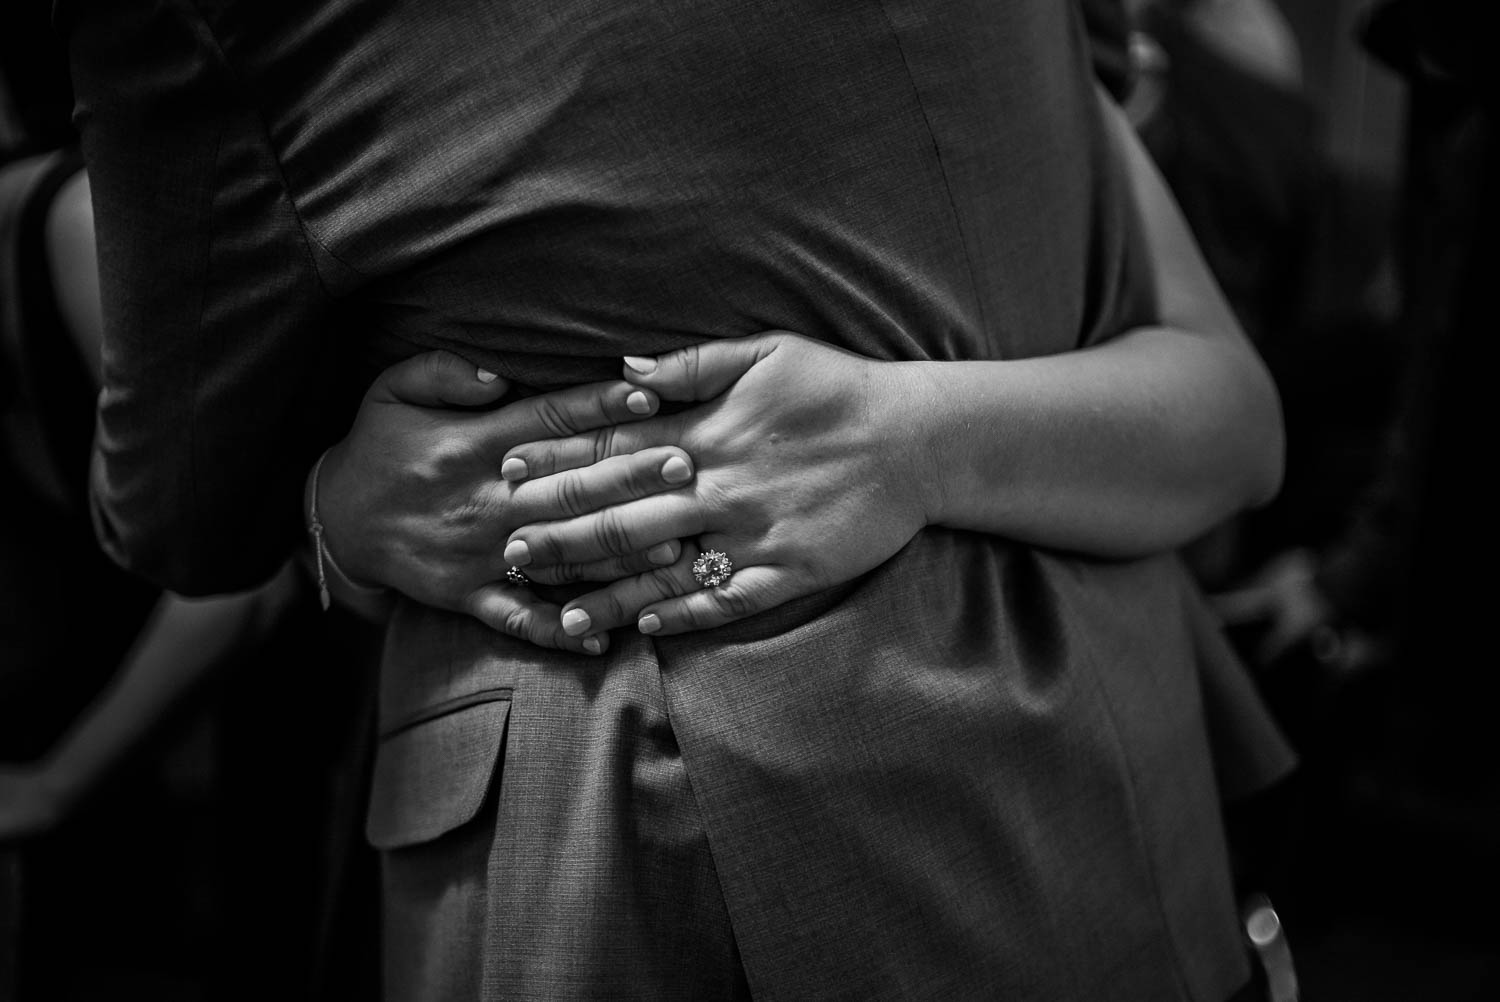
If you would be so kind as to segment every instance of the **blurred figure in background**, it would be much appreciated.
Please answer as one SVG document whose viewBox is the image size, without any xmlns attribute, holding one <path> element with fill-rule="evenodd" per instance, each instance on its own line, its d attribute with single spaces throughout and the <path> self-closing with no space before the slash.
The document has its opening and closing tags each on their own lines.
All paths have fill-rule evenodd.
<svg viewBox="0 0 1500 1002">
<path fill-rule="evenodd" d="M 1399 353 L 1390 303 L 1391 241 L 1387 235 L 1392 195 L 1378 182 L 1337 167 L 1324 152 L 1319 111 L 1303 84 L 1302 56 L 1289 26 L 1272 0 L 1137 0 L 1131 51 L 1137 73 L 1126 107 L 1181 205 L 1238 317 L 1261 353 L 1281 390 L 1289 433 L 1287 478 L 1281 494 L 1271 506 L 1234 523 L 1199 545 L 1192 554 L 1199 577 L 1208 589 L 1224 589 L 1288 547 L 1317 545 L 1339 531 L 1355 498 L 1371 477 L 1392 410 Z"/>
<path fill-rule="evenodd" d="M 1254 883 L 1272 887 L 1313 978 L 1334 998 L 1492 998 L 1500 979 L 1493 943 L 1499 813 L 1489 715 L 1495 693 L 1483 633 L 1489 588 L 1472 584 L 1496 559 L 1475 476 L 1486 454 L 1482 345 L 1492 334 L 1488 289 L 1500 225 L 1495 206 L 1494 77 L 1483 64 L 1479 4 L 1401 0 L 1367 4 L 1364 43 L 1406 86 L 1409 106 L 1399 187 L 1336 162 L 1325 153 L 1328 115 L 1363 113 L 1305 91 L 1298 40 L 1270 0 L 1159 0 L 1135 4 L 1134 80 L 1126 105 L 1172 187 L 1235 311 L 1263 354 L 1281 390 L 1288 430 L 1287 480 L 1278 501 L 1206 539 L 1192 554 L 1201 580 L 1221 591 L 1220 608 L 1305 764 L 1273 808 L 1253 804 L 1239 838 L 1260 850 Z"/>
<path fill-rule="evenodd" d="M 101 323 L 88 182 L 66 126 L 72 97 L 42 9 L 6 11 L 0 83 L 0 867 L 0 998 L 60 1000 L 132 993 L 167 999 L 316 997 L 336 979 L 340 998 L 374 992 L 375 961 L 358 932 L 373 916 L 334 916 L 334 899 L 356 912 L 363 906 L 339 889 L 359 886 L 356 829 L 360 803 L 366 631 L 348 616 L 318 617 L 300 569 L 289 567 L 269 585 L 246 594 L 191 601 L 165 594 L 117 569 L 97 548 L 87 511 L 86 479 L 98 373 Z"/>
<path fill-rule="evenodd" d="M 1352 829 L 1383 834 L 1370 848 L 1410 863 L 1385 891 L 1445 930 L 1459 929 L 1466 938 L 1494 936 L 1495 846 L 1500 834 L 1491 714 L 1495 694 L 1486 627 L 1492 589 L 1476 584 L 1496 561 L 1493 530 L 1474 480 L 1493 447 L 1488 438 L 1486 344 L 1493 338 L 1492 281 L 1500 219 L 1496 206 L 1495 79 L 1483 63 L 1478 4 L 1393 0 L 1378 5 L 1364 36 L 1370 52 L 1401 76 L 1408 90 L 1409 112 L 1397 234 L 1399 329 L 1408 360 L 1399 385 L 1398 419 L 1384 443 L 1372 483 L 1334 533 L 1316 545 L 1280 554 L 1232 603 L 1268 622 L 1264 658 L 1275 660 L 1302 645 L 1321 651 L 1323 662 L 1348 669 L 1372 648 L 1383 653 L 1383 670 L 1372 680 L 1362 705 L 1368 720 L 1359 748 L 1343 750 L 1352 773 L 1338 793 Z"/>
<path fill-rule="evenodd" d="M 1275 554 L 1314 544 L 1339 528 L 1370 471 L 1388 418 L 1393 344 L 1377 295 L 1387 241 L 1378 239 L 1388 197 L 1335 169 L 1320 147 L 1318 112 L 1303 85 L 1302 59 L 1297 40 L 1276 5 L 1264 0 L 1090 0 L 1097 73 L 1121 102 L 1166 177 L 1232 306 L 1281 389 L 1288 430 L 1288 472 L 1281 496 L 1267 508 L 1229 521 L 1189 548 L 1187 556 L 1201 584 L 1211 591 L 1238 586 Z M 1285 832 L 1266 830 L 1264 805 L 1233 805 L 1230 816 L 1258 819 L 1236 837 L 1243 890 L 1271 890 L 1281 904 L 1292 902 Z M 1287 689 L 1263 672 L 1259 682 L 1305 754 L 1310 750 L 1299 731 L 1312 692 L 1304 684 Z M 1253 601 L 1231 618 L 1236 642 L 1250 665 L 1263 665 L 1265 614 Z M 1284 807 L 1268 812 L 1285 829 Z"/>
</svg>

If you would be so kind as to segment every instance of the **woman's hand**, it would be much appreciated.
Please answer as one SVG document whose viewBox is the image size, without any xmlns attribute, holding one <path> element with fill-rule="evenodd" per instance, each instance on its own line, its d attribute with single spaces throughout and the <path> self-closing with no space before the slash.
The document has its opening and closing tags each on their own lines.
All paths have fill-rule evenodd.
<svg viewBox="0 0 1500 1002">
<path fill-rule="evenodd" d="M 628 380 L 669 400 L 707 402 L 674 415 L 572 438 L 528 443 L 511 450 L 505 462 L 523 461 L 532 475 L 558 475 L 604 456 L 676 445 L 693 457 L 697 478 L 680 488 L 560 521 L 532 523 L 514 532 L 505 550 L 506 560 L 536 574 L 554 566 L 640 551 L 668 540 L 695 540 L 672 565 L 620 581 L 566 604 L 562 621 L 566 633 L 582 635 L 634 622 L 646 633 L 668 634 L 716 627 L 853 578 L 888 560 L 927 523 L 927 491 L 933 480 L 924 475 L 913 414 L 924 405 L 908 365 L 869 361 L 788 332 L 774 332 L 744 339 L 709 342 L 653 359 L 626 359 Z M 698 546 L 727 553 L 734 563 L 733 576 L 719 587 L 703 588 L 692 574 Z"/>
<path fill-rule="evenodd" d="M 1274 387 L 1226 312 L 1210 310 L 1199 328 L 1139 326 L 1089 348 L 1027 359 L 896 363 L 865 360 L 783 332 L 695 346 L 657 359 L 627 359 L 627 379 L 668 399 L 708 402 L 675 415 L 571 439 L 533 443 L 511 450 L 535 474 L 550 474 L 645 448 L 678 445 L 692 455 L 700 473 L 690 486 L 563 521 L 521 527 L 504 551 L 509 562 L 534 569 L 633 552 L 676 538 L 728 553 L 737 570 L 724 586 L 702 589 L 691 573 L 692 545 L 676 563 L 573 601 L 564 609 L 564 632 L 582 634 L 637 620 L 642 631 L 667 633 L 715 627 L 852 578 L 886 561 L 926 524 L 963 529 L 1099 558 L 1133 559 L 1178 548 L 1237 511 L 1269 499 L 1280 477 L 1281 427 Z"/>
<path fill-rule="evenodd" d="M 393 588 L 426 605 L 470 613 L 497 630 L 541 645 L 597 654 L 608 640 L 585 630 L 566 635 L 559 625 L 559 607 L 530 590 L 504 581 L 509 565 L 502 553 L 507 536 L 521 524 L 564 518 L 677 487 L 692 477 L 692 461 L 678 448 L 652 448 L 549 476 L 501 458 L 520 444 L 598 429 L 606 438 L 614 426 L 652 416 L 660 403 L 654 392 L 620 381 L 587 385 L 532 397 L 488 410 L 508 389 L 506 382 L 446 352 L 433 352 L 402 362 L 385 371 L 368 390 L 350 434 L 328 452 L 319 474 L 317 503 L 327 548 L 339 567 L 355 583 Z M 681 549 L 675 542 L 657 540 L 639 552 L 611 554 L 607 558 L 535 569 L 529 576 L 539 584 L 611 580 L 676 561 Z"/>
</svg>

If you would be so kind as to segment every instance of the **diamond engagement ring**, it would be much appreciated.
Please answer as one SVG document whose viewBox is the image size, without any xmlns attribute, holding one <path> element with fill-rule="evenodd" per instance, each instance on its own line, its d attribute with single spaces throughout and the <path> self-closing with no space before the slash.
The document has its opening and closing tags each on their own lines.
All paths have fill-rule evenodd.
<svg viewBox="0 0 1500 1002">
<path fill-rule="evenodd" d="M 727 554 L 717 550 L 708 550 L 699 555 L 692 564 L 692 573 L 696 581 L 704 587 L 714 587 L 722 585 L 729 580 L 733 572 L 733 565 Z"/>
<path fill-rule="evenodd" d="M 519 567 L 512 566 L 505 572 L 505 578 L 510 584 L 523 587 L 529 586 L 530 581 Z"/>
</svg>

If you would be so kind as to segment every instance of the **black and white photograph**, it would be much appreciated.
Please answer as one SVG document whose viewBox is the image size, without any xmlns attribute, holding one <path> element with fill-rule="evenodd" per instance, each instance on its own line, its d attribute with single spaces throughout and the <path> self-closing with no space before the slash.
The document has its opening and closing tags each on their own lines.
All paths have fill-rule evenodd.
<svg viewBox="0 0 1500 1002">
<path fill-rule="evenodd" d="M 1497 249 L 1496 69 L 1480 0 L 5 0 L 0 6 L 0 1002 L 498 1002 L 502 1000 L 1158 1002 L 1492 1002 L 1500 997 L 1500 761 L 1493 490 Z"/>
</svg>

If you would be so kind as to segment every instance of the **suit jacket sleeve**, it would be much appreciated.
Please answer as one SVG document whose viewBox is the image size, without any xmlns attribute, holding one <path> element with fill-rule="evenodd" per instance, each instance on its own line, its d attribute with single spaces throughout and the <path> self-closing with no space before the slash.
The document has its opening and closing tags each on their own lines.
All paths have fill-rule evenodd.
<svg viewBox="0 0 1500 1002">
<path fill-rule="evenodd" d="M 95 523 L 104 548 L 121 564 L 181 594 L 203 594 L 249 588 L 272 576 L 301 539 L 301 478 L 330 435 L 323 404 L 330 301 L 319 280 L 315 245 L 301 225 L 259 116 L 240 88 L 210 30 L 183 0 L 84 0 L 58 5 L 56 19 L 68 42 L 77 100 L 76 112 L 93 189 L 106 326 L 104 366 L 92 480 Z"/>
</svg>

